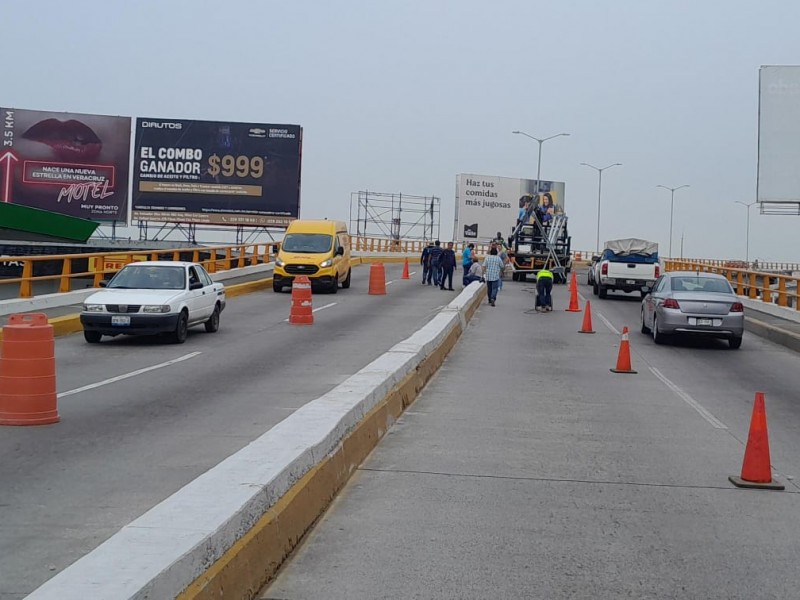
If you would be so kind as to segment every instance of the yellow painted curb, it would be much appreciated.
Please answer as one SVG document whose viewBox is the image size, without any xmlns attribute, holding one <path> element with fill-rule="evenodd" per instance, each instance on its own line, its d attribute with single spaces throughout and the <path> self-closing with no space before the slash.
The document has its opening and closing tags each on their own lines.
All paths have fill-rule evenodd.
<svg viewBox="0 0 800 600">
<path fill-rule="evenodd" d="M 80 320 L 80 314 L 74 314 L 60 317 L 56 317 L 49 319 L 49 323 L 54 326 L 54 336 L 60 336 L 80 332 L 83 330 Z"/>
<path fill-rule="evenodd" d="M 406 408 L 413 403 L 432 375 L 436 372 L 463 332 L 459 323 L 438 347 L 376 406 L 342 442 L 337 450 L 309 471 L 258 520 L 256 524 L 201 576 L 178 595 L 177 600 L 217 600 L 221 598 L 254 598 L 267 583 L 272 580 L 282 564 L 348 481 L 350 477 Z M 466 309 L 467 317 L 471 318 L 485 296 L 485 291 L 477 295 Z"/>
<path fill-rule="evenodd" d="M 79 332 L 82 331 L 82 327 L 79 314 L 75 314 L 51 318 L 47 321 L 54 327 L 54 336 L 61 336 Z M 1 327 L 0 330 L 0 343 L 3 339 L 3 332 Z"/>
<path fill-rule="evenodd" d="M 224 287 L 226 298 L 228 298 L 240 296 L 270 288 L 274 279 L 271 277 L 268 278 Z"/>
</svg>

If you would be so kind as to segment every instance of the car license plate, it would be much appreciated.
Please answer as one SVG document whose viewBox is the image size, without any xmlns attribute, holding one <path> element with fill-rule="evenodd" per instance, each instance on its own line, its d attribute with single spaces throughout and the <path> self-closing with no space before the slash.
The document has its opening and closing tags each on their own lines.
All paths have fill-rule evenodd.
<svg viewBox="0 0 800 600">
<path fill-rule="evenodd" d="M 635 280 L 626 280 L 626 284 L 631 285 L 635 284 L 636 283 Z"/>
<path fill-rule="evenodd" d="M 131 318 L 128 316 L 111 316 L 111 324 L 114 326 L 129 326 L 131 322 Z"/>
<path fill-rule="evenodd" d="M 712 326 L 713 324 L 713 320 L 709 318 L 698 318 L 697 321 L 697 325 L 700 326 Z"/>
</svg>

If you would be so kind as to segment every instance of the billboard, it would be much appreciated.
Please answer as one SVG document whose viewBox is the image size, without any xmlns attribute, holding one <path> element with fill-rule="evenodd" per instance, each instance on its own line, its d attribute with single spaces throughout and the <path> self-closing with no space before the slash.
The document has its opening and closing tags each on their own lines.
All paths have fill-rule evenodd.
<svg viewBox="0 0 800 600">
<path fill-rule="evenodd" d="M 301 126 L 168 119 L 138 118 L 135 129 L 134 168 L 132 199 L 132 219 L 185 223 L 284 227 L 299 215 L 302 130 Z"/>
<path fill-rule="evenodd" d="M 800 66 L 762 66 L 759 71 L 759 116 L 757 200 L 762 203 L 800 203 Z"/>
<path fill-rule="evenodd" d="M 61 213 L 66 215 L 99 221 L 114 221 L 127 223 L 127 203 L 129 172 L 131 118 L 125 117 L 49 112 L 9 108 L 0 108 L 2 118 L 0 140 L 0 201 Z"/>
<path fill-rule="evenodd" d="M 535 195 L 537 190 L 536 180 L 469 174 L 458 174 L 456 184 L 456 215 L 454 231 L 454 239 L 458 241 L 485 241 L 495 238 L 499 231 L 506 238 L 512 232 L 523 204 L 522 196 L 526 194 Z M 545 194 L 549 195 L 548 199 L 559 212 L 564 210 L 565 183 L 542 180 L 538 189 L 540 203 Z"/>
</svg>

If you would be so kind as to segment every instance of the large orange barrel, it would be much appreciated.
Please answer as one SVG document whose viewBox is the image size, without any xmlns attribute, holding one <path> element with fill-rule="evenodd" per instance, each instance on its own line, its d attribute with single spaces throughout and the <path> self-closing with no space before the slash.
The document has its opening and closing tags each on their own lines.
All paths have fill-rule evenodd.
<svg viewBox="0 0 800 600">
<path fill-rule="evenodd" d="M 57 407 L 54 331 L 45 314 L 39 313 L 11 315 L 3 331 L 3 339 L 0 351 L 0 425 L 39 425 L 59 422 Z"/>
</svg>

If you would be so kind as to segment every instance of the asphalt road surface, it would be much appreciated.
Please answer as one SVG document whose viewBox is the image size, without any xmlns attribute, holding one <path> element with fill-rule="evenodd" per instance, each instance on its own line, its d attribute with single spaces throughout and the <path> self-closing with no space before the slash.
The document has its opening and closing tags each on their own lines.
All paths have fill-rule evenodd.
<svg viewBox="0 0 800 600">
<path fill-rule="evenodd" d="M 578 334 L 583 315 L 566 312 L 567 286 L 555 286 L 556 311 L 546 314 L 533 313 L 532 283 L 507 283 L 494 308 L 483 304 L 446 363 L 355 475 L 261 599 L 495 598 L 799 598 L 796 575 L 800 551 L 800 491 L 796 483 L 800 473 L 800 355 L 747 333 L 741 350 L 729 350 L 725 341 L 679 340 L 661 347 L 639 332 L 639 297 L 595 298 L 584 284 L 580 292 L 593 303 L 595 335 Z M 788 488 L 783 492 L 734 489 L 726 477 L 740 472 L 755 391 L 765 391 L 773 465 Z M 630 327 L 634 375 L 613 375 L 622 326 Z"/>
<path fill-rule="evenodd" d="M 409 280 L 401 280 L 402 265 L 387 265 L 387 296 L 367 295 L 369 266 L 354 268 L 352 288 L 335 294 L 314 295 L 315 323 L 311 326 L 288 325 L 291 294 L 268 291 L 229 299 L 218 334 L 206 334 L 202 327 L 192 329 L 185 345 L 173 345 L 154 338 L 105 338 L 100 345 L 86 345 L 81 334 L 56 339 L 60 424 L 38 427 L 0 427 L 0 600 L 20 599 L 147 510 L 278 423 L 303 404 L 319 397 L 424 324 L 458 293 L 421 285 L 419 272 Z"/>
</svg>

